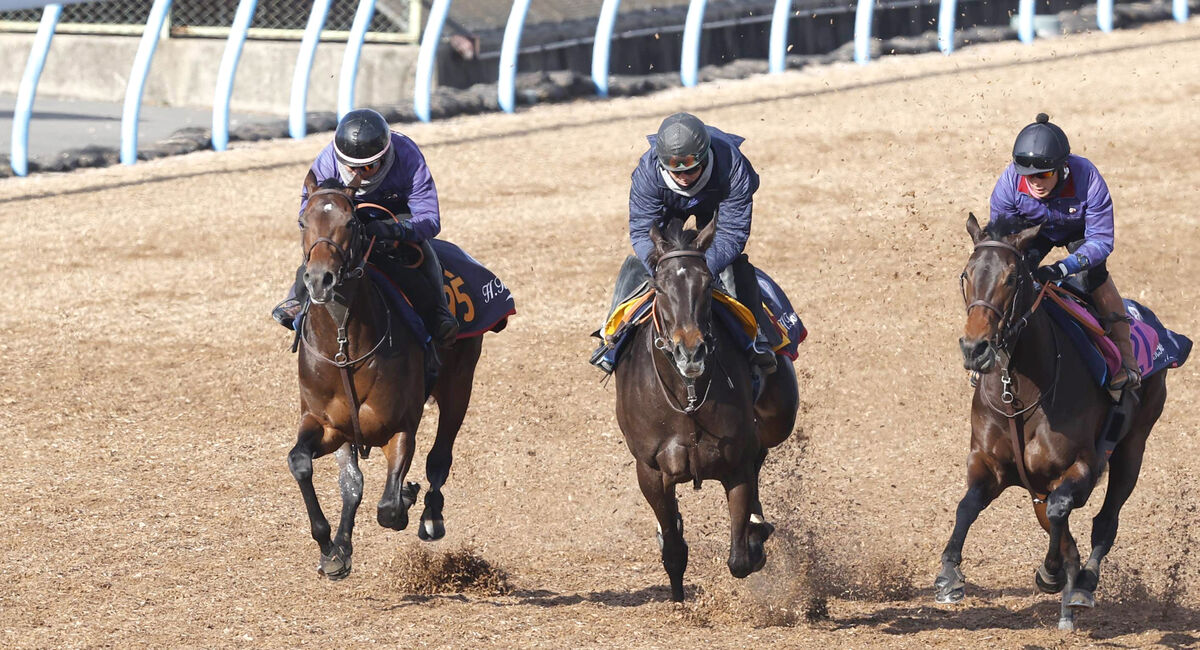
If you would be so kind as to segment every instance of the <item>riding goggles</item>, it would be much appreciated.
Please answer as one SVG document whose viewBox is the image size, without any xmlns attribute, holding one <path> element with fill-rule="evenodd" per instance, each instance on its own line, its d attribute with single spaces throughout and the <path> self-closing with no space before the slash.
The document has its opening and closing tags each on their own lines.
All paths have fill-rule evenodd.
<svg viewBox="0 0 1200 650">
<path fill-rule="evenodd" d="M 703 159 L 702 155 L 696 154 L 689 154 L 680 156 L 670 156 L 664 161 L 660 161 L 667 170 L 673 172 L 681 172 L 693 169 L 703 163 Z"/>
<path fill-rule="evenodd" d="M 1057 172 L 1056 170 L 1050 170 L 1048 171 L 1031 173 L 1024 176 L 1039 179 L 1049 179 L 1053 177 Z"/>
</svg>

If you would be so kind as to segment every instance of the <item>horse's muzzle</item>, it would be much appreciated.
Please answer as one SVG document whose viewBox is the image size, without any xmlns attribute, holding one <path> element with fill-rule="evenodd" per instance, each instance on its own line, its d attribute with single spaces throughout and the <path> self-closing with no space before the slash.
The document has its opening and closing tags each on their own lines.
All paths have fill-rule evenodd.
<svg viewBox="0 0 1200 650">
<path fill-rule="evenodd" d="M 672 354 L 674 362 L 680 375 L 687 379 L 697 379 L 704 373 L 707 349 L 705 343 L 701 344 L 691 349 L 681 344 L 675 344 Z"/>
<path fill-rule="evenodd" d="M 317 304 L 323 304 L 329 301 L 332 296 L 333 290 L 340 283 L 339 272 L 314 268 L 310 265 L 303 275 L 303 281 L 313 302 Z"/>
<path fill-rule="evenodd" d="M 965 369 L 983 373 L 987 373 L 994 368 L 996 359 L 996 350 L 987 339 L 970 339 L 963 337 L 959 340 Z"/>
</svg>

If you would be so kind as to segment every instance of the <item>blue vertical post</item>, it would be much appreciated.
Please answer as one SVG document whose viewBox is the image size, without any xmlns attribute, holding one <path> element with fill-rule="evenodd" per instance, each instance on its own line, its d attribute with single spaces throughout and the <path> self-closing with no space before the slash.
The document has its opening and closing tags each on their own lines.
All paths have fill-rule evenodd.
<svg viewBox="0 0 1200 650">
<path fill-rule="evenodd" d="M 433 76 L 436 65 L 436 55 L 442 32 L 452 0 L 434 0 L 422 37 L 416 65 L 416 76 L 414 90 L 414 109 L 417 116 L 423 123 L 431 120 L 430 109 Z"/>
<path fill-rule="evenodd" d="M 941 52 L 948 55 L 952 53 L 954 49 L 954 35 L 956 27 L 957 0 L 941 0 L 939 8 L 938 27 L 938 45 Z"/>
<path fill-rule="evenodd" d="M 873 21 L 874 0 L 859 0 L 856 10 L 854 30 L 854 59 L 857 64 L 864 65 L 870 61 L 871 55 L 871 40 Z"/>
<path fill-rule="evenodd" d="M 339 79 L 338 112 L 339 121 L 347 113 L 354 109 L 355 103 L 355 88 L 359 61 L 364 40 L 374 14 L 375 0 L 360 0 L 356 12 L 351 28 L 343 58 Z"/>
<path fill-rule="evenodd" d="M 599 97 L 608 97 L 608 77 L 610 61 L 610 47 L 620 0 L 604 0 L 600 13 L 593 46 L 592 71 L 592 78 Z"/>
<path fill-rule="evenodd" d="M 301 43 L 293 76 L 289 109 L 289 133 L 292 138 L 299 139 L 305 137 L 307 133 L 306 110 L 309 82 L 316 49 L 319 43 L 321 30 L 324 25 L 331 0 L 315 0 L 311 9 Z"/>
<path fill-rule="evenodd" d="M 772 17 L 769 44 L 769 73 L 780 73 L 786 69 L 787 39 L 790 16 L 791 0 L 776 0 Z"/>
<path fill-rule="evenodd" d="M 256 0 L 240 0 L 238 5 L 218 71 L 216 88 L 214 92 L 211 142 L 215 151 L 223 151 L 227 149 L 229 137 L 229 107 L 238 63 L 241 55 L 247 32 L 251 23 L 256 6 Z"/>
<path fill-rule="evenodd" d="M 1020 41 L 1027 44 L 1031 44 L 1034 40 L 1035 36 L 1035 25 L 1036 11 L 1035 0 L 1019 0 L 1018 17 L 1018 34 Z"/>
<path fill-rule="evenodd" d="M 121 163 L 132 166 L 137 160 L 138 123 L 142 98 L 146 79 L 172 0 L 154 0 L 134 60 L 126 90 L 123 107 L 121 137 Z"/>
<path fill-rule="evenodd" d="M 1113 13 L 1114 9 L 1114 0 L 1097 0 L 1097 26 L 1103 32 L 1107 33 L 1112 31 L 1114 19 Z"/>
<path fill-rule="evenodd" d="M 13 113 L 11 155 L 10 165 L 16 176 L 26 176 L 28 172 L 28 131 L 36 90 L 62 9 L 61 4 L 50 4 L 45 7 L 25 68 L 20 84 Z"/>
<path fill-rule="evenodd" d="M 505 112 L 512 113 L 515 109 L 515 80 L 517 72 L 517 63 L 520 40 L 530 0 L 515 0 L 512 6 L 503 38 L 499 66 L 498 89 L 498 100 L 501 107 Z"/>
<path fill-rule="evenodd" d="M 1173 15 L 1176 21 L 1181 23 L 1189 21 L 1189 11 L 1188 0 L 1173 0 Z"/>
<path fill-rule="evenodd" d="M 682 84 L 686 87 L 692 87 L 696 85 L 698 76 L 699 58 L 703 21 L 707 0 L 690 0 L 689 8 L 686 17 L 682 43 L 680 76 Z"/>
</svg>

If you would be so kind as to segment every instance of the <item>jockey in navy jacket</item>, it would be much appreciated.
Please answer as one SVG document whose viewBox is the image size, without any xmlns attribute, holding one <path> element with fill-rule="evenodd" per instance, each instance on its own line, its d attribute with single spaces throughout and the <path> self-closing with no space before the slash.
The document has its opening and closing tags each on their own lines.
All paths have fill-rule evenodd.
<svg viewBox="0 0 1200 650">
<path fill-rule="evenodd" d="M 656 135 L 647 136 L 651 147 L 641 158 L 633 174 L 629 201 L 630 237 L 635 252 L 645 265 L 653 248 L 649 233 L 652 225 L 657 223 L 661 230 L 670 219 L 684 219 L 695 214 L 697 229 L 702 228 L 719 213 L 714 241 L 706 253 L 708 267 L 715 277 L 724 270 L 743 252 L 751 230 L 752 196 L 759 186 L 759 177 L 748 160 L 738 149 L 744 138 L 707 126 L 711 142 L 711 152 L 696 191 L 691 189 L 680 191 L 660 165 L 655 152 Z"/>
</svg>

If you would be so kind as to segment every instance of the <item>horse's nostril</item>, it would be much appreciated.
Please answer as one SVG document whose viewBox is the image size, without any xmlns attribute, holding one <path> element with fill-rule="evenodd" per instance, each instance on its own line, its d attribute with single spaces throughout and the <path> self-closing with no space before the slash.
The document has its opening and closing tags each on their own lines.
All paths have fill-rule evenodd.
<svg viewBox="0 0 1200 650">
<path fill-rule="evenodd" d="M 322 279 L 324 286 L 334 286 L 335 282 L 334 274 L 331 272 L 327 272 L 323 275 Z"/>
</svg>

